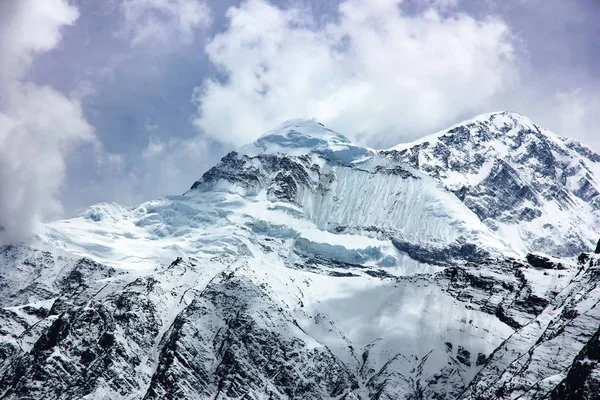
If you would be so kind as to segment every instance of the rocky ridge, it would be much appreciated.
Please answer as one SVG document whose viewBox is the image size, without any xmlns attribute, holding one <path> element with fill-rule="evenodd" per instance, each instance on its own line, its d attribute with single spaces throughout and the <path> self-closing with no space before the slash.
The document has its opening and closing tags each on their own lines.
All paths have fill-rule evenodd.
<svg viewBox="0 0 600 400">
<path fill-rule="evenodd" d="M 433 177 L 454 193 L 488 226 L 503 237 L 518 236 L 521 240 L 520 246 L 527 251 L 538 251 L 557 256 L 574 256 L 590 248 L 599 234 L 600 219 L 600 156 L 581 144 L 570 139 L 562 138 L 536 125 L 524 116 L 515 113 L 501 112 L 483 115 L 413 143 L 403 144 L 384 152 L 390 158 L 408 164 Z"/>
</svg>

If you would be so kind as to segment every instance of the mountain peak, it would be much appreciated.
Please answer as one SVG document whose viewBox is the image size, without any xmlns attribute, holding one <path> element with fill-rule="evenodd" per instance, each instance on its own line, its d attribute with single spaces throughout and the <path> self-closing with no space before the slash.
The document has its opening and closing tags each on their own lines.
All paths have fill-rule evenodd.
<svg viewBox="0 0 600 400">
<path fill-rule="evenodd" d="M 472 120 L 488 120 L 498 118 L 508 118 L 514 121 L 522 120 L 523 121 L 532 122 L 529 118 L 520 113 L 512 111 L 505 110 L 496 111 L 487 113 L 480 114 L 472 118 Z"/>
<path fill-rule="evenodd" d="M 520 130 L 533 131 L 540 131 L 540 128 L 529 118 L 519 113 L 510 111 L 499 111 L 479 115 L 470 120 L 465 121 L 457 125 L 467 125 L 475 123 L 481 123 L 490 125 L 490 126 L 500 130 L 506 130 L 506 128 L 520 128 Z"/>
<path fill-rule="evenodd" d="M 462 121 L 448 128 L 433 134 L 429 135 L 408 143 L 401 143 L 389 149 L 400 151 L 419 145 L 427 143 L 433 144 L 445 138 L 456 136 L 465 136 L 463 139 L 487 138 L 487 140 L 494 139 L 513 138 L 520 135 L 526 135 L 533 134 L 537 136 L 544 136 L 555 142 L 561 141 L 552 133 L 539 127 L 529 118 L 519 113 L 508 111 L 498 111 L 478 115 L 470 119 Z"/>
<path fill-rule="evenodd" d="M 401 144 L 384 153 L 398 161 L 405 162 L 441 182 L 447 189 L 452 191 L 494 231 L 509 239 L 517 230 L 526 248 L 531 249 L 537 248 L 549 253 L 563 256 L 572 255 L 589 247 L 591 238 L 596 236 L 600 204 L 600 186 L 595 177 L 599 170 L 600 157 L 578 144 L 565 141 L 549 131 L 539 127 L 528 118 L 517 113 L 503 111 L 479 115 L 435 134 L 410 143 Z"/>
<path fill-rule="evenodd" d="M 287 120 L 277 127 L 261 136 L 255 143 L 259 146 L 271 143 L 284 147 L 313 147 L 323 142 L 340 143 L 351 143 L 349 139 L 342 135 L 328 128 L 313 118 L 298 118 Z"/>
<path fill-rule="evenodd" d="M 355 145 L 345 136 L 326 127 L 315 119 L 292 119 L 286 121 L 274 129 L 261 136 L 253 143 L 241 147 L 238 152 L 252 157 L 265 153 L 283 153 L 293 155 L 312 153 L 320 154 L 330 159 L 345 162 L 352 162 L 370 155 L 370 151 L 365 148 Z"/>
</svg>

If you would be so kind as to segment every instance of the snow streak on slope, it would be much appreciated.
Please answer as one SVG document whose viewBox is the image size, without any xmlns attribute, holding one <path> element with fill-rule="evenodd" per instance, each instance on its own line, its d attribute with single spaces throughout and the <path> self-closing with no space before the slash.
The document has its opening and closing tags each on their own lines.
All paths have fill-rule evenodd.
<svg viewBox="0 0 600 400">
<path fill-rule="evenodd" d="M 575 141 L 557 137 L 552 133 L 537 126 L 527 118 L 515 113 L 502 112 L 483 115 L 457 125 L 449 129 L 412 143 L 402 144 L 382 153 L 395 160 L 407 163 L 436 179 L 453 192 L 493 230 L 522 249 L 528 251 L 539 251 L 561 256 L 572 256 L 590 248 L 600 231 L 600 156 Z"/>
</svg>

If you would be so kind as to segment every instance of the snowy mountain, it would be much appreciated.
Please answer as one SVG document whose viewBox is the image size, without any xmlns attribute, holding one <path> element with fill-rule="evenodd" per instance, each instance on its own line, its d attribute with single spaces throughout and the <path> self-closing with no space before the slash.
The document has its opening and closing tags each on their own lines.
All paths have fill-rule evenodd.
<svg viewBox="0 0 600 400">
<path fill-rule="evenodd" d="M 399 145 L 384 153 L 395 160 L 406 163 L 433 177 L 454 193 L 491 229 L 525 251 L 540 251 L 559 256 L 573 256 L 591 247 L 600 230 L 600 155 L 572 140 L 558 137 L 552 133 L 539 127 L 525 117 L 515 113 L 500 112 L 480 116 L 413 143 Z"/>
<path fill-rule="evenodd" d="M 590 253 L 598 238 L 598 155 L 576 142 L 560 139 L 514 114 L 488 114 L 418 142 L 381 151 L 361 147 L 312 120 L 290 120 L 252 143 L 226 155 L 184 194 L 129 207 L 111 204 L 97 204 L 75 218 L 42 225 L 34 241 L 0 249 L 0 398 L 13 399 L 466 399 L 495 398 L 592 398 L 600 383 L 598 343 L 600 255 Z"/>
</svg>

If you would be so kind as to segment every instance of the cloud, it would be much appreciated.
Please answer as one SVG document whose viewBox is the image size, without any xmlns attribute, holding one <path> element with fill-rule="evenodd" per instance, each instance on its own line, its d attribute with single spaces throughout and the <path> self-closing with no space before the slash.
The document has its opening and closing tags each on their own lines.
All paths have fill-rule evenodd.
<svg viewBox="0 0 600 400">
<path fill-rule="evenodd" d="M 125 22 L 125 30 L 131 41 L 131 45 L 154 44 L 164 45 L 170 42 L 176 41 L 186 44 L 192 44 L 196 30 L 205 28 L 210 25 L 211 19 L 210 9 L 203 0 L 126 0 L 120 5 Z"/>
<path fill-rule="evenodd" d="M 166 194 L 180 194 L 187 190 L 193 182 L 197 180 L 203 171 L 195 168 L 203 159 L 212 158 L 211 163 L 217 163 L 215 157 L 210 155 L 211 149 L 210 141 L 200 136 L 183 139 L 170 138 L 166 140 L 162 140 L 155 136 L 150 136 L 147 147 L 143 151 L 143 162 L 141 170 L 134 170 L 131 177 L 141 186 L 155 186 L 159 184 L 159 192 L 153 195 L 162 197 Z M 205 165 L 206 169 L 211 165 Z"/>
<path fill-rule="evenodd" d="M 70 172 L 68 177 L 69 189 L 63 192 L 62 203 L 68 209 L 67 216 L 72 216 L 84 210 L 87 205 L 105 201 L 133 205 L 163 196 L 183 193 L 209 168 L 215 165 L 226 151 L 208 139 L 198 135 L 184 138 L 174 136 L 170 130 L 163 129 L 159 125 L 147 123 L 145 127 L 146 135 L 144 146 L 139 149 L 139 157 L 132 155 L 120 155 L 108 153 L 100 146 L 82 146 L 69 159 Z"/>
<path fill-rule="evenodd" d="M 399 6 L 399 0 L 347 0 L 340 4 L 338 18 L 322 25 L 309 13 L 298 8 L 282 9 L 262 0 L 249 0 L 227 11 L 229 25 L 225 31 L 215 36 L 206 46 L 207 57 L 219 70 L 224 79 L 206 79 L 201 87 L 196 88 L 193 97 L 199 111 L 193 122 L 202 132 L 215 140 L 235 145 L 250 141 L 286 119 L 297 117 L 315 117 L 334 129 L 371 145 L 394 144 L 401 138 L 413 138 L 455 121 L 457 115 L 469 115 L 489 106 L 496 95 L 511 87 L 518 78 L 515 50 L 509 28 L 502 20 L 489 17 L 479 20 L 461 12 L 442 16 L 435 7 L 414 15 L 408 15 Z"/>
<path fill-rule="evenodd" d="M 37 221 L 54 215 L 61 210 L 58 194 L 65 176 L 65 159 L 77 144 L 94 140 L 93 128 L 86 122 L 79 102 L 66 96 L 49 86 L 39 86 L 27 81 L 25 74 L 37 54 L 56 48 L 61 39 L 61 27 L 73 24 L 78 17 L 78 10 L 63 0 L 26 0 L 17 2 L 4 2 L 0 7 L 0 58 L 1 62 L 0 89 L 0 227 L 0 243 L 20 240 L 30 233 Z"/>
<path fill-rule="evenodd" d="M 25 0 L 17 2 L 0 2 L 0 19 L 2 23 L 0 27 L 0 49 L 2 53 L 0 60 L 0 81 L 4 84 L 10 81 L 21 77 L 26 69 L 31 63 L 33 56 L 37 53 L 50 50 L 56 46 L 60 40 L 60 26 L 73 24 L 78 17 L 77 9 L 68 5 L 68 3 L 60 0 Z"/>
<path fill-rule="evenodd" d="M 595 151 L 600 151 L 600 140 L 598 134 L 598 115 L 600 115 L 600 98 L 596 92 L 589 93 L 579 88 L 573 90 L 564 92 L 558 92 L 551 100 L 555 103 L 550 106 L 558 112 L 548 113 L 548 122 L 551 126 L 556 127 L 556 132 L 563 136 L 577 138 L 586 144 L 594 146 Z"/>
</svg>

